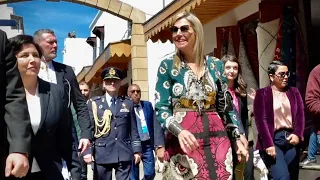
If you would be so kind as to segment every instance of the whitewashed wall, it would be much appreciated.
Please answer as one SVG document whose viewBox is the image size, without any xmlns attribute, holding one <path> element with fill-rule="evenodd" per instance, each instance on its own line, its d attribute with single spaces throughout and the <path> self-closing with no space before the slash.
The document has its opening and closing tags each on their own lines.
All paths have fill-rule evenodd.
<svg viewBox="0 0 320 180">
<path fill-rule="evenodd" d="M 66 38 L 64 42 L 64 50 L 62 51 L 63 59 L 63 63 L 73 67 L 76 75 L 81 71 L 84 66 L 92 65 L 93 50 L 91 46 L 86 42 L 87 38 Z"/>
<path fill-rule="evenodd" d="M 14 11 L 12 7 L 8 7 L 7 4 L 2 4 L 4 5 L 0 5 L 0 19 L 4 19 L 9 20 L 11 19 L 11 14 L 14 14 Z M 20 34 L 21 34 L 25 33 L 21 30 L 13 29 L 11 27 L 7 26 L 0 26 L 0 29 L 4 31 L 5 32 L 6 32 L 8 38 L 10 38 Z"/>
</svg>

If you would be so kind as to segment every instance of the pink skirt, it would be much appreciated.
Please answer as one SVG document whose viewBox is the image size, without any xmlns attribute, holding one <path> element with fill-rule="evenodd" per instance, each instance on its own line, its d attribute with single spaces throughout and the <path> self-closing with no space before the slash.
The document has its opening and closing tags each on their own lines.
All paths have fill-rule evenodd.
<svg viewBox="0 0 320 180">
<path fill-rule="evenodd" d="M 196 151 L 185 154 L 180 147 L 178 139 L 170 133 L 168 133 L 166 141 L 165 163 L 164 170 L 162 174 L 164 180 L 187 180 L 191 179 L 204 180 L 232 180 L 233 166 L 231 144 L 221 119 L 215 112 L 207 112 L 201 116 L 196 113 L 198 112 L 177 112 L 175 116 L 183 128 L 191 132 L 196 138 L 200 146 Z"/>
</svg>

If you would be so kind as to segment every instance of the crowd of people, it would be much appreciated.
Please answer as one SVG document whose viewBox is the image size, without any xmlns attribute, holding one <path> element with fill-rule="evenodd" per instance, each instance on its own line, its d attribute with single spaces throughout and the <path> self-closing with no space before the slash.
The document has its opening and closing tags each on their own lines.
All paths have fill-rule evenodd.
<svg viewBox="0 0 320 180">
<path fill-rule="evenodd" d="M 233 55 L 224 55 L 221 60 L 204 54 L 204 37 L 203 26 L 197 17 L 190 13 L 183 12 L 177 15 L 173 21 L 172 32 L 172 40 L 177 50 L 172 58 L 161 61 L 157 74 L 154 108 L 151 102 L 141 100 L 141 90 L 138 84 L 130 84 L 126 95 L 120 95 L 121 80 L 124 78 L 121 70 L 115 67 L 108 67 L 101 72 L 102 86 L 105 93 L 100 96 L 90 97 L 90 85 L 85 82 L 78 83 L 75 75 L 71 67 L 54 61 L 57 56 L 57 38 L 51 29 L 41 29 L 35 32 L 33 36 L 19 35 L 7 40 L 5 33 L 0 30 L 0 43 L 1 81 L 4 85 L 1 90 L 3 119 L 0 124 L 2 134 L 1 139 L 1 178 L 33 180 L 75 180 L 86 179 L 89 170 L 87 164 L 91 164 L 94 180 L 112 180 L 113 169 L 117 180 L 139 180 L 139 163 L 143 163 L 144 180 L 154 179 L 156 175 L 156 165 L 164 180 L 196 179 L 221 180 L 254 180 L 254 168 L 258 168 L 265 177 L 277 180 L 298 180 L 299 171 L 300 143 L 304 141 L 305 109 L 314 115 L 315 120 L 320 117 L 320 65 L 310 73 L 306 92 L 305 103 L 298 89 L 288 85 L 290 74 L 287 65 L 280 61 L 273 61 L 268 68 L 270 86 L 248 92 L 246 83 L 243 79 L 239 60 Z M 319 123 L 315 121 L 313 136 L 319 140 Z M 303 163 L 314 161 L 313 152 Z M 254 104 L 249 104 L 248 98 L 252 100 Z"/>
</svg>

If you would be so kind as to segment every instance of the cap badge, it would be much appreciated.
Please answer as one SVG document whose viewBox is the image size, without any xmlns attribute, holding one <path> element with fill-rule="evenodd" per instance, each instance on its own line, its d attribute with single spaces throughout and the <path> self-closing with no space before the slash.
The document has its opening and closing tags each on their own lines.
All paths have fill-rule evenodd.
<svg viewBox="0 0 320 180">
<path fill-rule="evenodd" d="M 109 70 L 109 74 L 112 76 L 114 76 L 116 73 L 114 69 L 112 68 Z"/>
</svg>

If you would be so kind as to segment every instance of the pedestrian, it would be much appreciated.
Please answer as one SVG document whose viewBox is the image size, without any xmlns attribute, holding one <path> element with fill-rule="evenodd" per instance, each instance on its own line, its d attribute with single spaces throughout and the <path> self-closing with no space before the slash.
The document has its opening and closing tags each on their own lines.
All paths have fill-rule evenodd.
<svg viewBox="0 0 320 180">
<path fill-rule="evenodd" d="M 7 35 L 4 31 L 0 30 L 0 70 L 2 73 L 0 77 L 1 90 L 0 91 L 1 98 L 0 103 L 2 120 L 0 122 L 0 131 L 2 135 L 0 139 L 0 180 L 10 176 L 19 177 L 25 177 L 29 169 L 29 164 L 28 157 L 31 151 L 31 137 L 32 135 L 31 124 L 27 106 L 25 93 L 23 85 L 17 66 L 17 61 L 11 49 L 8 45 Z"/>
<path fill-rule="evenodd" d="M 136 164 L 140 163 L 141 153 L 141 143 L 139 136 L 133 102 L 126 97 L 119 97 L 119 91 L 121 84 L 122 76 L 122 72 L 118 69 L 114 67 L 108 67 L 102 71 L 101 76 L 103 82 L 103 86 L 106 92 L 105 95 L 91 98 L 88 102 L 88 107 L 91 119 L 94 124 L 94 144 L 92 152 L 93 158 L 89 156 L 83 157 L 88 164 L 94 159 L 94 176 L 95 180 L 112 180 L 112 170 L 115 169 L 116 175 L 116 179 L 123 180 L 129 180 L 130 171 L 132 160 Z"/>
</svg>

